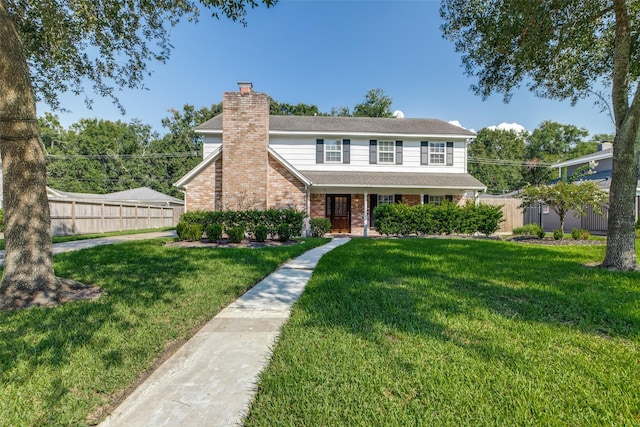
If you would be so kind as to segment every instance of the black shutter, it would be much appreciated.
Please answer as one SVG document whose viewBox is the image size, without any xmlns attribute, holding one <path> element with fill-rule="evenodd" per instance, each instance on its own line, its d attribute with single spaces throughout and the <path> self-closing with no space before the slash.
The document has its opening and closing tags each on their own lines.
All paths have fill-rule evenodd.
<svg viewBox="0 0 640 427">
<path fill-rule="evenodd" d="M 369 159 L 369 163 L 372 164 L 377 164 L 377 140 L 370 140 Z"/>
<path fill-rule="evenodd" d="M 396 160 L 395 164 L 398 165 L 402 165 L 403 161 L 403 142 L 401 141 L 396 141 L 395 145 L 396 149 Z"/>
<path fill-rule="evenodd" d="M 447 142 L 446 145 L 446 165 L 448 166 L 452 166 L 453 164 L 453 142 Z"/>
<path fill-rule="evenodd" d="M 453 202 L 453 196 L 451 195 L 446 195 L 445 198 L 445 200 L 449 202 Z"/>
<path fill-rule="evenodd" d="M 427 141 L 421 141 L 420 154 L 421 161 L 421 165 L 428 165 L 429 163 L 429 142 Z"/>
<path fill-rule="evenodd" d="M 375 224 L 374 210 L 377 205 L 378 199 L 377 195 L 375 194 L 370 194 L 370 212 L 369 225 L 371 229 L 373 229 Z"/>
<path fill-rule="evenodd" d="M 395 194 L 394 197 L 394 202 L 397 203 L 401 203 L 402 201 L 402 195 L 400 194 Z"/>
<path fill-rule="evenodd" d="M 425 194 L 424 196 L 423 194 L 423 204 L 429 204 L 429 195 Z"/>
<path fill-rule="evenodd" d="M 343 142 L 343 163 L 346 164 L 350 164 L 350 140 L 348 139 L 344 139 Z"/>
<path fill-rule="evenodd" d="M 319 164 L 324 163 L 324 140 L 322 139 L 317 139 L 316 142 L 316 163 Z"/>
</svg>

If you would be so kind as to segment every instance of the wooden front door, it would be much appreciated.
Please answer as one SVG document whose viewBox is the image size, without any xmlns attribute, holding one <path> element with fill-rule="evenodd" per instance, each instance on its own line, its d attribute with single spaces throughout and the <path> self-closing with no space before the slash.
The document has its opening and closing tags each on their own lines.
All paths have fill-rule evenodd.
<svg viewBox="0 0 640 427">
<path fill-rule="evenodd" d="M 332 227 L 332 232 L 337 233 L 349 233 L 351 230 L 351 222 L 350 218 L 351 208 L 351 195 L 326 195 L 326 216 L 330 219 Z"/>
</svg>

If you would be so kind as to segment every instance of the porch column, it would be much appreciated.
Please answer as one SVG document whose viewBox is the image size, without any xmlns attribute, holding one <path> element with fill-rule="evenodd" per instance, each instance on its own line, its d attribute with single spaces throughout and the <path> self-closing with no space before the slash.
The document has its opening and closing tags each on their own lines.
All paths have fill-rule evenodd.
<svg viewBox="0 0 640 427">
<path fill-rule="evenodd" d="M 363 222 L 364 227 L 363 232 L 363 237 L 367 237 L 368 235 L 368 195 L 367 191 L 364 191 L 364 200 L 363 207 L 364 205 Z"/>
<path fill-rule="evenodd" d="M 424 204 L 424 192 L 421 192 L 420 195 L 420 204 Z"/>
<path fill-rule="evenodd" d="M 479 204 L 479 193 L 480 192 L 476 191 L 474 193 L 474 202 L 475 206 L 478 206 Z"/>
<path fill-rule="evenodd" d="M 306 198 L 306 236 L 309 237 L 311 236 L 310 221 L 311 212 L 310 199 L 310 188 L 309 186 L 305 186 Z"/>
</svg>

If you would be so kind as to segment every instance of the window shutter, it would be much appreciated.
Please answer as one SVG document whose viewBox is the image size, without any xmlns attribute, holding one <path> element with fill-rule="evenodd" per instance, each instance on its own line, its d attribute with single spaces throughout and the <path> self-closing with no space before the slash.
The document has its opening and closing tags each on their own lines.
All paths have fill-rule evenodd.
<svg viewBox="0 0 640 427">
<path fill-rule="evenodd" d="M 402 201 L 402 195 L 400 194 L 395 194 L 394 197 L 394 202 L 397 203 L 401 203 Z"/>
<path fill-rule="evenodd" d="M 449 202 L 453 202 L 453 196 L 451 195 L 446 195 L 445 198 L 445 200 Z"/>
<path fill-rule="evenodd" d="M 395 145 L 396 149 L 396 160 L 395 164 L 398 165 L 402 165 L 403 161 L 403 142 L 401 141 L 396 141 Z"/>
<path fill-rule="evenodd" d="M 320 164 L 324 163 L 324 140 L 322 139 L 317 139 L 316 142 L 316 164 Z"/>
<path fill-rule="evenodd" d="M 423 204 L 429 204 L 429 195 L 425 194 L 424 196 L 423 194 Z"/>
<path fill-rule="evenodd" d="M 370 194 L 370 206 L 369 225 L 371 229 L 373 229 L 375 223 L 374 210 L 377 205 L 378 199 L 377 194 Z"/>
<path fill-rule="evenodd" d="M 346 164 L 350 164 L 350 140 L 348 139 L 344 139 L 343 142 L 343 163 Z"/>
<path fill-rule="evenodd" d="M 446 165 L 448 166 L 452 166 L 453 164 L 453 142 L 447 142 L 446 145 Z"/>
<path fill-rule="evenodd" d="M 372 164 L 377 164 L 377 140 L 370 140 L 369 159 L 369 163 Z"/>
<path fill-rule="evenodd" d="M 421 165 L 428 165 L 429 163 L 429 142 L 427 141 L 421 141 L 420 153 L 421 161 Z"/>
</svg>

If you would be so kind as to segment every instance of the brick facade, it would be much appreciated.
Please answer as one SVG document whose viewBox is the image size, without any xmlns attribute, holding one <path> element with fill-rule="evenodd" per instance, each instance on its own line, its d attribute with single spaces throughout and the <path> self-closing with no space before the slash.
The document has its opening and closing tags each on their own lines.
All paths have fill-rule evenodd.
<svg viewBox="0 0 640 427">
<path fill-rule="evenodd" d="M 269 167 L 267 193 L 267 207 L 279 209 L 290 208 L 300 211 L 306 211 L 306 198 L 305 187 L 303 183 L 277 161 L 269 156 Z"/>
<path fill-rule="evenodd" d="M 211 164 L 199 174 L 185 187 L 186 191 L 186 208 L 188 211 L 201 210 L 215 210 L 220 208 L 220 204 L 219 197 L 216 197 L 217 190 L 221 183 L 222 172 L 221 169 L 221 162 L 218 161 Z"/>
<path fill-rule="evenodd" d="M 223 94 L 223 140 L 222 171 L 223 176 L 222 185 L 222 210 L 229 210 L 266 209 L 267 205 L 269 166 L 268 151 L 269 131 L 269 110 L 270 100 L 267 94 L 246 91 L 248 92 L 228 92 Z"/>
</svg>

